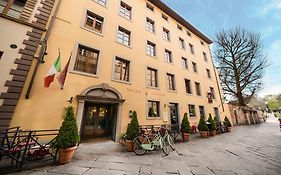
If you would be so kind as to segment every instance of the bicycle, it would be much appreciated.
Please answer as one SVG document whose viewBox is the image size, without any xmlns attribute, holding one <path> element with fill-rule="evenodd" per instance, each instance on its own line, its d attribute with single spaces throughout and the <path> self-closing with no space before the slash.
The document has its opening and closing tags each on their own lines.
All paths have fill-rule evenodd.
<svg viewBox="0 0 281 175">
<path fill-rule="evenodd" d="M 164 139 L 169 145 L 173 152 L 176 148 L 174 141 L 174 140 L 169 133 L 167 129 L 165 129 L 165 135 L 163 137 Z"/>
<path fill-rule="evenodd" d="M 169 154 L 169 150 L 168 146 L 170 146 L 172 149 L 173 151 L 175 148 L 174 143 L 173 143 L 171 138 L 166 129 L 164 137 L 163 135 L 162 137 L 160 130 L 159 132 L 158 130 L 154 138 L 151 138 L 151 135 L 147 134 L 142 134 L 144 135 L 139 136 L 133 140 L 133 148 L 134 152 L 138 155 L 143 155 L 148 151 L 152 151 L 158 148 L 161 148 L 164 154 L 167 155 Z"/>
</svg>

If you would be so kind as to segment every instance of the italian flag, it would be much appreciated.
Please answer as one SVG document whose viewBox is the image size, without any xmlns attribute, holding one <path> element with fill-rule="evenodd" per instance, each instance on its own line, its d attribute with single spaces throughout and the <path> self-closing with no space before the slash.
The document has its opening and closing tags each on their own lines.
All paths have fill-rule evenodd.
<svg viewBox="0 0 281 175">
<path fill-rule="evenodd" d="M 49 70 L 47 74 L 44 79 L 44 87 L 46 88 L 50 86 L 51 82 L 55 81 L 54 80 L 55 75 L 59 72 L 61 71 L 60 52 L 56 60 Z"/>
</svg>

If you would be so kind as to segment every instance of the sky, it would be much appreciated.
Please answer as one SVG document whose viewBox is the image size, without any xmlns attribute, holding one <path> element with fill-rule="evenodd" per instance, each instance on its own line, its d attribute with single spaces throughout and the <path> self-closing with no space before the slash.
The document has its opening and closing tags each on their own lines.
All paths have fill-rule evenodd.
<svg viewBox="0 0 281 175">
<path fill-rule="evenodd" d="M 276 94 L 281 93 L 281 0 L 163 0 L 166 4 L 174 10 L 181 16 L 207 36 L 213 40 L 217 32 L 223 29 L 227 29 L 240 26 L 250 31 L 260 34 L 265 55 L 267 56 L 269 67 L 267 68 L 263 79 L 264 87 L 258 94 L 261 97 L 268 94 Z"/>
</svg>

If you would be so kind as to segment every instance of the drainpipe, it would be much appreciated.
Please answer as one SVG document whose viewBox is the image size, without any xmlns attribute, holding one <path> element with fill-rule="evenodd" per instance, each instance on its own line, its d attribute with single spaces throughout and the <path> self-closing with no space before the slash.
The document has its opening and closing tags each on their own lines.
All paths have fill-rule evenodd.
<svg viewBox="0 0 281 175">
<path fill-rule="evenodd" d="M 31 90 L 32 90 L 33 85 L 40 63 L 44 63 L 44 58 L 47 48 L 47 42 L 49 37 L 55 21 L 55 19 L 57 15 L 62 0 L 58 0 L 58 2 L 56 6 L 55 11 L 52 17 L 49 25 L 45 36 L 44 39 L 40 41 L 41 47 L 39 53 L 39 57 L 38 57 L 34 71 L 32 75 L 32 77 L 27 90 L 25 98 L 28 99 L 29 99 Z"/>
<path fill-rule="evenodd" d="M 223 111 L 224 113 L 225 111 L 224 107 L 221 93 L 220 88 L 220 83 L 219 83 L 217 74 L 213 59 L 212 54 L 210 47 L 208 47 L 209 49 L 210 54 L 211 52 L 211 59 L 214 71 L 217 85 L 220 99 Z"/>
</svg>

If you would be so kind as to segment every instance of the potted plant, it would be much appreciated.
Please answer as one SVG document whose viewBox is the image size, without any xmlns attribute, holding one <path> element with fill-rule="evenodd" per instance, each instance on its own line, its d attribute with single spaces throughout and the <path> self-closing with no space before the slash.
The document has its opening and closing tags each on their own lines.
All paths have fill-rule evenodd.
<svg viewBox="0 0 281 175">
<path fill-rule="evenodd" d="M 207 138 L 208 136 L 208 132 L 209 130 L 207 126 L 203 116 L 201 116 L 200 119 L 198 126 L 198 131 L 199 129 L 201 138 Z"/>
<path fill-rule="evenodd" d="M 216 125 L 215 121 L 212 117 L 210 113 L 209 116 L 208 121 L 210 124 L 210 129 L 209 127 L 210 131 L 210 136 L 215 136 L 216 134 Z"/>
<path fill-rule="evenodd" d="M 76 119 L 74 116 L 74 108 L 71 106 L 69 106 L 65 108 L 65 113 L 64 120 L 60 128 L 60 131 L 58 136 L 54 144 L 59 150 L 59 163 L 62 164 L 69 163 L 71 160 L 75 151 L 77 148 L 77 144 L 79 143 L 80 139 L 77 126 Z"/>
<path fill-rule="evenodd" d="M 224 121 L 226 124 L 228 133 L 229 132 L 231 132 L 231 127 L 232 125 L 228 118 L 225 116 Z"/>
<path fill-rule="evenodd" d="M 138 135 L 139 137 L 140 131 L 139 124 L 138 122 L 137 115 L 136 111 L 133 111 L 131 122 L 128 125 L 125 138 L 126 139 L 126 143 L 127 149 L 130 153 L 131 152 L 133 151 L 133 139 L 137 137 Z"/>
<path fill-rule="evenodd" d="M 182 120 L 181 127 L 181 131 L 183 134 L 183 141 L 185 142 L 189 140 L 189 136 L 191 131 L 190 123 L 187 116 L 187 113 L 185 113 L 183 118 Z"/>
</svg>

